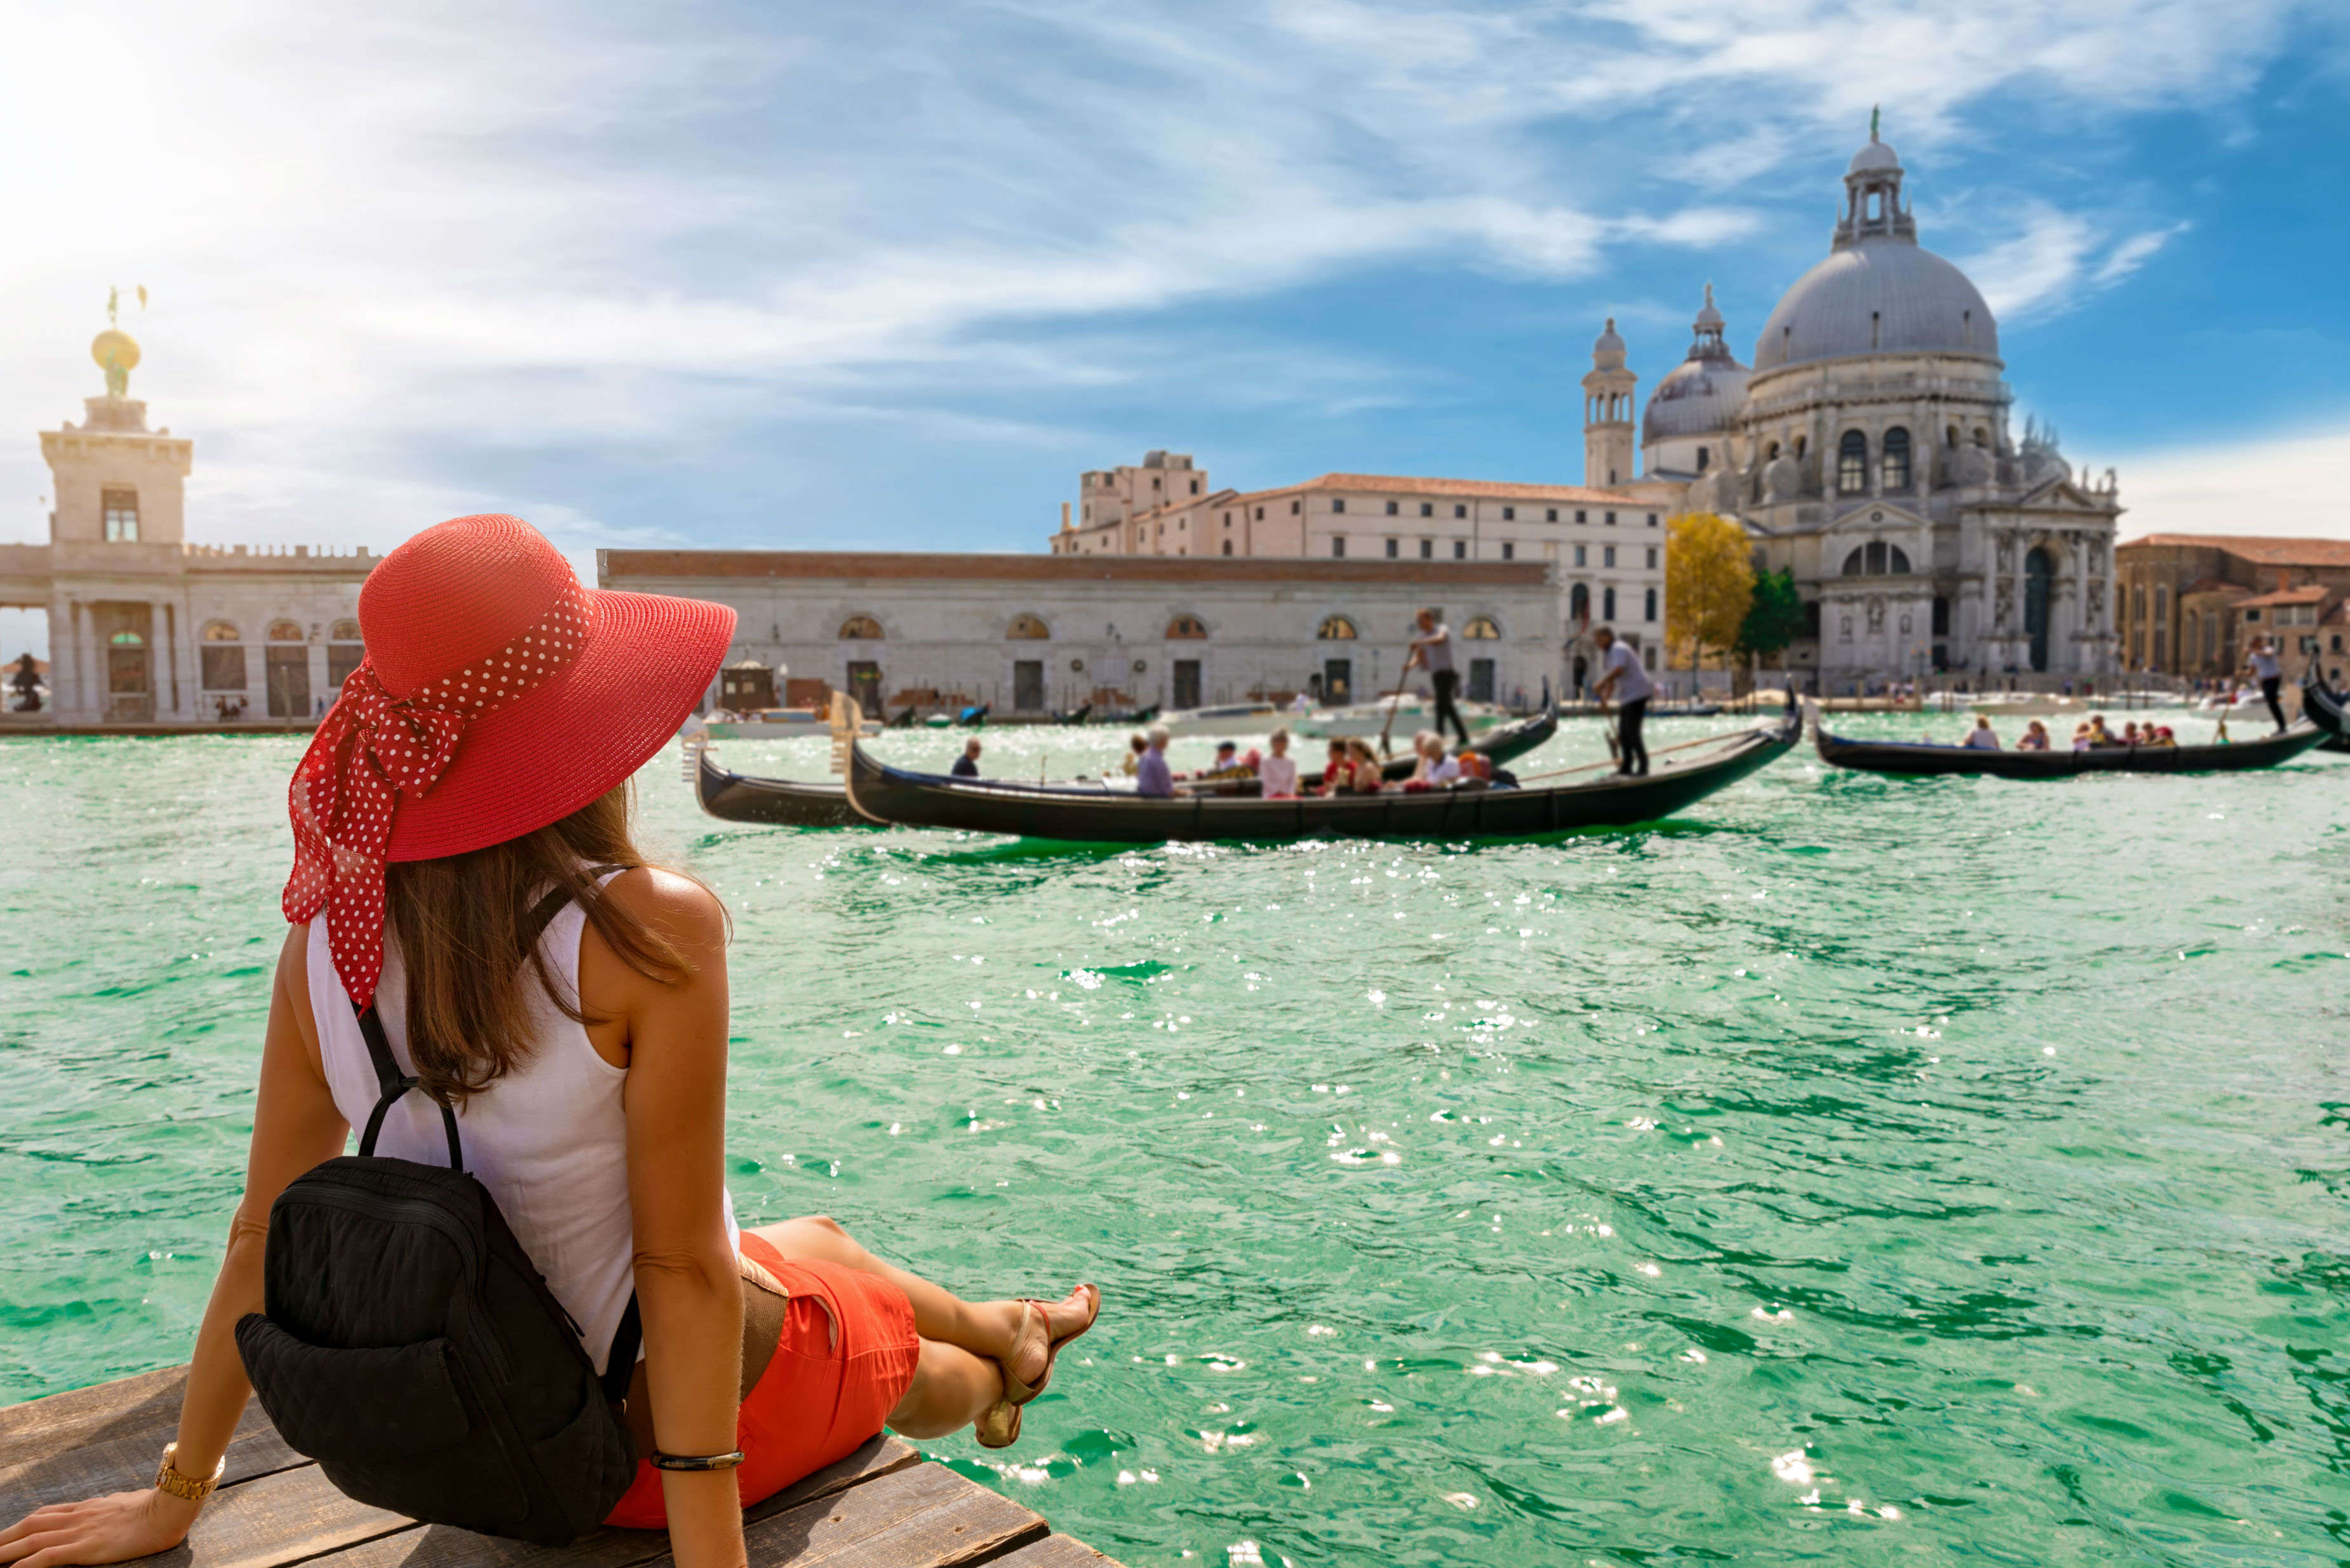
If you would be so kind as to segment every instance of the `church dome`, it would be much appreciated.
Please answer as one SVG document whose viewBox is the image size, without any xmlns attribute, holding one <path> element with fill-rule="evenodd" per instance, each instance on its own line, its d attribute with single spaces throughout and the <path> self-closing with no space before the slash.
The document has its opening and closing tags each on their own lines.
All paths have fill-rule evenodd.
<svg viewBox="0 0 2350 1568">
<path fill-rule="evenodd" d="M 1958 267 L 1918 244 L 1914 219 L 1901 197 L 1903 171 L 1892 149 L 1873 136 L 1856 155 L 1845 177 L 1846 205 L 1835 231 L 1832 254 L 1804 275 L 1777 303 L 1757 340 L 1754 365 L 1756 374 L 1804 363 L 1881 354 L 1929 352 L 1998 360 L 1997 324 L 1984 298 Z"/>
<path fill-rule="evenodd" d="M 1764 325 L 1754 353 L 1757 372 L 1812 361 L 1881 353 L 1940 352 L 1995 360 L 2000 357 L 1995 319 L 1981 295 L 1958 267 L 1911 241 L 1888 238 L 1865 241 L 1835 252 L 1811 269 L 1783 296 Z"/>
<path fill-rule="evenodd" d="M 1703 304 L 1694 322 L 1695 340 L 1686 359 L 1662 378 L 1648 401 L 1642 421 L 1643 444 L 1677 437 L 1709 435 L 1728 431 L 1733 425 L 1744 401 L 1750 370 L 1735 359 L 1723 342 L 1724 319 L 1715 306 L 1708 285 Z"/>
<path fill-rule="evenodd" d="M 1606 319 L 1603 332 L 1594 340 L 1593 352 L 1595 356 L 1612 354 L 1621 356 L 1627 352 L 1627 346 L 1622 337 L 1617 333 L 1614 317 L 1610 317 Z"/>
</svg>

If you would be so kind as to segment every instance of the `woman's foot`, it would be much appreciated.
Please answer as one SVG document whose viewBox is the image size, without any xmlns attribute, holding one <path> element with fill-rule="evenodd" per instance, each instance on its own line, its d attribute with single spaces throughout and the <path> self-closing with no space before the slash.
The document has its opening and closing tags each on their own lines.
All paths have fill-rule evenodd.
<svg viewBox="0 0 2350 1568">
<path fill-rule="evenodd" d="M 1014 1322 L 1008 1351 L 998 1360 L 1003 1375 L 1004 1395 L 975 1422 L 975 1430 L 983 1447 L 1005 1448 L 1017 1441 L 1022 1424 L 1022 1407 L 1038 1397 L 1049 1383 L 1058 1348 L 1089 1330 L 1098 1316 L 1100 1298 L 1097 1288 L 1083 1283 L 1059 1303 L 1046 1303 L 1026 1300 L 999 1304 L 1010 1310 Z"/>
</svg>

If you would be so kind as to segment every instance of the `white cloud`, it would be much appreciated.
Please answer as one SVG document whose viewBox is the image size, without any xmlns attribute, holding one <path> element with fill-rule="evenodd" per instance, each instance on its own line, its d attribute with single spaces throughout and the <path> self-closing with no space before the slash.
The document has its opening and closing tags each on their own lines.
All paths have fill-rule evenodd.
<svg viewBox="0 0 2350 1568">
<path fill-rule="evenodd" d="M 2025 206 L 2022 232 L 1967 259 L 1961 265 L 2003 324 L 2050 316 L 2072 308 L 2089 294 L 2114 286 L 2138 270 L 2167 244 L 2191 225 L 2183 222 L 2135 234 L 2115 243 L 2086 216 L 2033 201 Z"/>
<path fill-rule="evenodd" d="M 2125 539 L 2158 532 L 2350 538 L 2350 524 L 2339 504 L 2339 475 L 2350 470 L 2350 424 L 2328 431 L 2242 441 L 2156 449 L 2121 455 L 2116 463 L 2126 511 L 2121 528 Z"/>
<path fill-rule="evenodd" d="M 388 544 L 445 504 L 599 509 L 528 465 L 581 449 L 663 466 L 683 483 L 723 462 L 747 421 L 821 421 L 850 410 L 984 429 L 1000 415 L 941 412 L 920 395 L 1014 382 L 1134 381 L 1086 358 L 1069 326 L 1294 288 L 1377 265 L 1424 261 L 1570 283 L 1602 274 L 1616 245 L 1711 251 L 1756 238 L 1789 161 L 1850 140 L 1878 98 L 1905 151 L 1968 144 L 1970 105 L 2017 91 L 2054 117 L 2225 99 L 2272 54 L 2287 0 L 1858 5 L 1857 0 L 1629 0 L 1488 10 L 1436 0 L 1005 0 L 992 5 L 561 12 L 445 1 L 359 11 L 258 0 L 158 8 L 91 3 L 19 9 L 0 62 L 0 203 L 27 220 L 0 255 L 0 315 L 20 351 L 0 362 L 0 534 L 36 535 L 44 472 L 16 432 L 53 424 L 96 374 L 78 356 L 102 282 L 155 286 L 140 388 L 176 426 L 200 433 L 200 512 L 244 539 L 301 525 L 315 541 Z M 1987 254 L 2018 310 L 2053 308 L 2145 263 L 2156 230 L 2111 244 L 2053 209 Z M 1254 397 L 1292 386 L 1315 408 L 1394 395 L 1376 366 L 1358 387 L 1313 373 L 1248 380 Z M 1016 416 L 1003 428 L 1041 447 L 1078 433 Z M 1124 365 L 1176 358 L 1173 338 Z"/>
</svg>

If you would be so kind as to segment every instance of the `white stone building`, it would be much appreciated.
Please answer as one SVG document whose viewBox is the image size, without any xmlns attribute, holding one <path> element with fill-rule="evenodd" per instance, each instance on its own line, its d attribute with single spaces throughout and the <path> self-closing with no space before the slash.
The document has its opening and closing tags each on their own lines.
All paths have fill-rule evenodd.
<svg viewBox="0 0 2350 1568">
<path fill-rule="evenodd" d="M 1981 296 L 1956 266 L 1919 246 L 1895 151 L 1873 136 L 1850 162 L 1830 254 L 1789 288 L 1762 327 L 1751 371 L 1729 353 L 1709 289 L 1689 357 L 1652 393 L 1643 417 L 1644 493 L 1667 494 L 1669 512 L 1711 511 L 1740 519 L 1756 539 L 1763 566 L 1792 568 L 1812 620 L 1788 659 L 1834 689 L 1869 678 L 1950 670 L 1990 680 L 2010 674 L 2087 675 L 2115 669 L 2114 544 L 2119 496 L 2111 470 L 2095 483 L 2075 478 L 2048 431 L 2012 435 L 1996 322 Z"/>
<path fill-rule="evenodd" d="M 1283 698 L 1303 689 L 1334 701 L 1362 701 L 1393 691 L 1417 609 L 1433 604 L 1456 628 L 1464 694 L 1502 701 L 1539 699 L 1545 677 L 1555 680 L 1556 601 L 1545 564 L 1534 560 L 1387 561 L 1383 559 L 966 555 L 914 553 L 604 550 L 598 556 L 601 587 L 714 599 L 736 609 L 739 626 L 728 662 L 789 671 L 775 695 L 813 700 L 806 681 L 851 692 L 869 712 L 984 702 L 1003 715 L 1158 704 L 1176 708 Z"/>
<path fill-rule="evenodd" d="M 1081 474 L 1077 516 L 1065 515 L 1051 547 L 1059 556 L 1291 558 L 1401 563 L 1407 571 L 1444 562 L 1538 563 L 1549 569 L 1562 639 L 1548 671 L 1563 690 L 1573 691 L 1597 668 L 1587 633 L 1600 624 L 1611 625 L 1655 667 L 1662 637 L 1664 506 L 1622 489 L 1332 472 L 1299 484 L 1261 491 L 1214 490 L 1189 454 L 1152 452 L 1139 464 Z M 1612 382 L 1588 439 L 1598 463 L 1631 468 L 1631 374 L 1623 371 L 1620 388 Z"/>
<path fill-rule="evenodd" d="M 192 466 L 192 441 L 147 427 L 145 404 L 126 395 L 140 350 L 128 335 L 111 327 L 95 339 L 92 353 L 107 375 L 108 393 L 85 400 L 86 421 L 40 433 L 54 487 L 47 544 L 0 544 L 0 607 L 44 609 L 49 621 L 51 701 L 47 711 L 0 715 L 11 726 L 314 722 L 363 652 L 356 615 L 359 588 L 376 559 L 365 552 L 190 545 L 183 539 L 184 483 Z"/>
</svg>

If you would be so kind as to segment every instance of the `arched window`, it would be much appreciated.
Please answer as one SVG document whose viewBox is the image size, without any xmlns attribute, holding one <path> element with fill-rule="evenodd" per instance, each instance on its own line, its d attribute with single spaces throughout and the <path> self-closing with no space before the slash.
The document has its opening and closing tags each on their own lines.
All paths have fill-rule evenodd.
<svg viewBox="0 0 2350 1568">
<path fill-rule="evenodd" d="M 1317 629 L 1317 639 L 1325 640 L 1352 640 L 1357 638 L 1357 630 L 1354 623 L 1347 617 L 1335 615 L 1325 618 Z"/>
<path fill-rule="evenodd" d="M 366 657 L 359 624 L 354 619 L 346 618 L 333 622 L 329 629 L 329 644 L 328 651 L 328 682 L 330 687 L 340 687 Z"/>
<path fill-rule="evenodd" d="M 881 640 L 885 639 L 884 631 L 876 618 L 862 614 L 849 617 L 841 625 L 837 637 L 840 640 Z"/>
<path fill-rule="evenodd" d="M 1958 427 L 1954 424 L 1946 426 L 1946 446 L 1954 449 L 1960 445 L 1960 434 Z"/>
<path fill-rule="evenodd" d="M 1866 576 L 1883 576 L 1887 570 L 1887 545 L 1881 541 L 1872 541 L 1866 546 Z"/>
<path fill-rule="evenodd" d="M 1573 586 L 1570 595 L 1570 616 L 1579 623 L 1587 621 L 1590 615 L 1590 596 L 1587 585 L 1577 583 Z"/>
<path fill-rule="evenodd" d="M 1496 622 L 1490 617 L 1480 616 L 1471 618 L 1462 629 L 1463 639 L 1473 640 L 1491 640 L 1499 639 L 1502 634 Z"/>
<path fill-rule="evenodd" d="M 1042 618 L 1033 614 L 1024 612 L 1013 618 L 1006 635 L 1009 640 L 1038 640 L 1048 639 L 1050 636 L 1049 628 Z"/>
<path fill-rule="evenodd" d="M 202 639 L 208 642 L 235 642 L 241 639 L 238 628 L 233 624 L 220 619 L 206 623 L 202 634 Z"/>
<path fill-rule="evenodd" d="M 1208 631 L 1203 622 L 1197 617 L 1188 614 L 1178 614 L 1171 618 L 1167 627 L 1165 635 L 1168 639 L 1206 639 Z"/>
<path fill-rule="evenodd" d="M 1887 431 L 1883 442 L 1881 461 L 1881 479 L 1883 488 L 1888 491 L 1906 490 L 1911 483 L 1911 446 L 1909 434 L 1905 428 L 1895 427 Z"/>
<path fill-rule="evenodd" d="M 1229 538 L 1222 543 L 1222 556 L 1230 556 L 1233 554 L 1232 543 Z"/>
<path fill-rule="evenodd" d="M 1837 470 L 1837 491 L 1843 494 L 1863 494 L 1866 489 L 1867 443 L 1866 436 L 1861 431 L 1847 431 L 1839 442 Z"/>
<path fill-rule="evenodd" d="M 1610 585 L 1603 589 L 1603 605 L 1602 617 L 1603 620 L 1613 621 L 1617 615 L 1617 589 Z"/>
<path fill-rule="evenodd" d="M 1766 448 L 1765 461 L 1774 461 L 1779 457 L 1781 451 L 1780 442 L 1771 441 Z"/>
<path fill-rule="evenodd" d="M 358 642 L 363 640 L 359 624 L 357 620 L 347 618 L 335 621 L 330 628 L 329 640 L 338 642 Z"/>
<path fill-rule="evenodd" d="M 1847 556 L 1843 564 L 1841 575 L 1847 576 L 1856 576 L 1863 575 L 1865 571 L 1863 549 L 1856 546 Z"/>
<path fill-rule="evenodd" d="M 113 633 L 109 639 L 110 645 L 127 647 L 137 647 L 143 646 L 144 638 L 133 631 L 125 630 Z"/>
<path fill-rule="evenodd" d="M 267 635 L 269 640 L 279 642 L 298 642 L 306 640 L 304 632 L 298 623 L 290 619 L 278 619 L 270 625 Z"/>
<path fill-rule="evenodd" d="M 1889 549 L 1889 570 L 1894 575 L 1908 575 L 1911 570 L 1911 564 L 1904 550 L 1899 545 L 1892 545 Z"/>
</svg>

